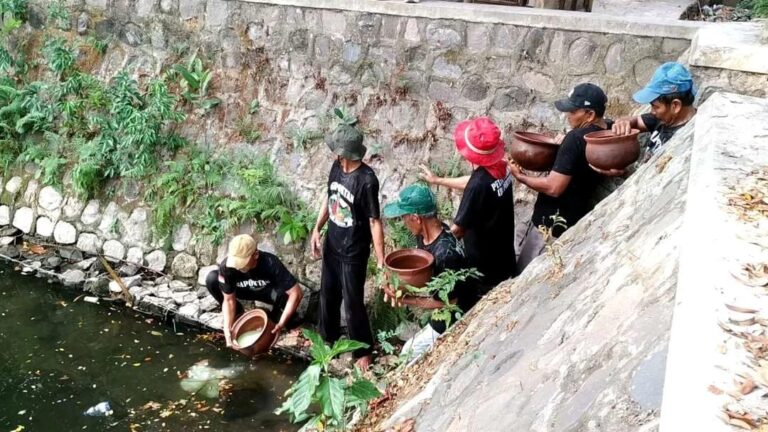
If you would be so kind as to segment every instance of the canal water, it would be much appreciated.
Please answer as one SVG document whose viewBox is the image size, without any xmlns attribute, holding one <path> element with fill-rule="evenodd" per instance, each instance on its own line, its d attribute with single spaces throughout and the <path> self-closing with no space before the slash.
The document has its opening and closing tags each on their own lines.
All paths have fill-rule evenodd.
<svg viewBox="0 0 768 432">
<path fill-rule="evenodd" d="M 292 431 L 298 428 L 272 412 L 282 403 L 280 399 L 290 384 L 301 372 L 303 365 L 272 357 L 250 362 L 238 354 L 222 347 L 223 342 L 209 340 L 193 330 L 177 327 L 129 310 L 120 305 L 92 304 L 82 300 L 81 292 L 35 277 L 20 275 L 4 262 L 0 262 L 0 431 L 44 431 L 107 430 L 140 432 L 209 430 L 224 431 Z M 228 378 L 217 398 L 204 396 L 219 380 L 207 381 L 208 386 L 194 395 L 181 387 L 182 380 L 189 377 L 190 367 L 194 378 L 201 373 Z M 83 414 L 91 407 L 108 401 L 113 415 L 96 417 Z"/>
</svg>

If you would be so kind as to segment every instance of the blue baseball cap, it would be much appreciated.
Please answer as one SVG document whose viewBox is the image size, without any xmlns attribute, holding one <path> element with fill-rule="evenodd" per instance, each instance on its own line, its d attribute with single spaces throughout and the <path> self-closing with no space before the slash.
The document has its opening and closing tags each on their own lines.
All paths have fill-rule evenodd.
<svg viewBox="0 0 768 432">
<path fill-rule="evenodd" d="M 682 64 L 675 62 L 667 62 L 659 67 L 655 72 L 649 83 L 642 89 L 633 95 L 633 99 L 637 102 L 643 104 L 651 103 L 662 95 L 687 91 L 690 90 L 695 96 L 695 91 L 691 74 Z"/>
</svg>

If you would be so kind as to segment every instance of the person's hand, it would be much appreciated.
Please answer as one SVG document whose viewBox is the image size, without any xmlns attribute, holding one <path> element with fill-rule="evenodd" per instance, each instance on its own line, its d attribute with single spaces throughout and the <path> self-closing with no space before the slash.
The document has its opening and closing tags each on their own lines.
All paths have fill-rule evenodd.
<svg viewBox="0 0 768 432">
<path fill-rule="evenodd" d="M 628 120 L 616 120 L 612 127 L 612 130 L 615 135 L 622 136 L 631 134 L 632 127 L 631 126 L 631 122 Z"/>
<path fill-rule="evenodd" d="M 271 332 L 272 334 L 277 335 L 284 329 L 284 324 L 279 322 L 279 323 L 276 324 Z"/>
<path fill-rule="evenodd" d="M 522 176 L 522 172 L 520 166 L 516 163 L 513 160 L 509 165 L 509 170 L 511 175 L 517 179 L 521 176 Z"/>
<path fill-rule="evenodd" d="M 606 170 L 598 168 L 590 164 L 590 168 L 591 168 L 595 171 L 605 176 L 614 177 L 623 176 L 626 172 L 626 170 L 622 169 L 612 169 Z"/>
<path fill-rule="evenodd" d="M 397 292 L 393 289 L 389 283 L 385 283 L 382 288 L 384 292 L 384 299 L 385 303 L 390 304 L 394 308 L 402 306 L 402 298 L 397 296 Z"/>
<path fill-rule="evenodd" d="M 420 163 L 419 168 L 421 169 L 421 173 L 419 175 L 420 178 L 430 184 L 435 184 L 439 178 L 439 177 L 434 174 L 426 165 Z"/>
<path fill-rule="evenodd" d="M 225 339 L 227 348 L 230 348 L 234 350 L 239 350 L 240 348 L 236 341 L 233 340 L 230 333 L 225 333 Z"/>
<path fill-rule="evenodd" d="M 311 250 L 312 254 L 315 259 L 319 259 L 321 256 L 321 249 L 322 245 L 321 236 L 320 232 L 316 229 L 313 229 L 311 237 Z"/>
<path fill-rule="evenodd" d="M 553 143 L 557 144 L 561 144 L 564 139 L 566 135 L 564 134 L 557 134 L 553 139 Z"/>
</svg>

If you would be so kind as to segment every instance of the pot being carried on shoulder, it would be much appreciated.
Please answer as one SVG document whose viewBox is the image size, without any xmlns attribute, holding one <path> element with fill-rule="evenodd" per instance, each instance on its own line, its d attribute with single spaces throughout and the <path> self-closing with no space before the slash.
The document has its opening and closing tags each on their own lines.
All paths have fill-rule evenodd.
<svg viewBox="0 0 768 432">
<path fill-rule="evenodd" d="M 593 166 L 600 169 L 607 170 L 615 169 L 620 170 L 625 168 L 637 160 L 640 153 L 638 138 L 640 131 L 636 129 L 632 129 L 630 134 L 620 136 L 616 135 L 610 130 L 597 131 L 589 133 L 584 136 L 586 143 L 586 157 L 588 162 Z"/>
<path fill-rule="evenodd" d="M 269 350 L 276 336 L 272 332 L 275 325 L 268 317 L 267 313 L 263 310 L 258 308 L 246 312 L 237 319 L 232 327 L 232 338 L 238 345 L 238 351 L 247 356 L 250 357 L 263 353 Z"/>
<path fill-rule="evenodd" d="M 510 156 L 518 165 L 524 169 L 531 171 L 548 171 L 552 169 L 556 158 L 559 145 L 553 138 L 543 134 L 531 132 L 519 131 L 515 131 L 511 143 L 511 149 Z"/>
</svg>

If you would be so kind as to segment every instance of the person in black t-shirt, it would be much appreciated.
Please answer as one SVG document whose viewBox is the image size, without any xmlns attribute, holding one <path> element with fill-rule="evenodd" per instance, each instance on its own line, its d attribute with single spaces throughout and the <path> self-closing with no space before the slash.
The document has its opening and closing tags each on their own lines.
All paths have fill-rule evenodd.
<svg viewBox="0 0 768 432">
<path fill-rule="evenodd" d="M 543 249 L 545 245 L 544 238 L 537 228 L 542 225 L 552 229 L 552 235 L 557 238 L 569 227 L 574 225 L 595 206 L 592 198 L 601 179 L 601 175 L 591 168 L 586 159 L 586 142 L 583 137 L 588 133 L 607 129 L 611 123 L 602 118 L 606 108 L 607 98 L 603 90 L 593 84 L 578 84 L 570 93 L 568 98 L 556 101 L 555 105 L 558 110 L 566 113 L 568 122 L 572 129 L 562 140 L 552 170 L 545 177 L 534 177 L 523 174 L 518 165 L 514 164 L 510 168 L 513 176 L 519 181 L 538 192 L 531 221 L 528 225 L 518 260 L 518 271 L 521 272 Z M 559 223 L 555 223 L 557 217 L 562 218 Z"/>
<path fill-rule="evenodd" d="M 258 250 L 255 239 L 249 235 L 239 235 L 230 240 L 227 257 L 219 264 L 219 269 L 210 272 L 206 278 L 206 286 L 209 292 L 222 306 L 223 320 L 223 329 L 227 346 L 238 350 L 237 342 L 231 338 L 231 328 L 236 318 L 245 311 L 239 300 L 253 300 L 273 305 L 272 309 L 268 314 L 270 319 L 277 324 L 271 333 L 278 334 L 284 327 L 294 327 L 297 323 L 295 312 L 301 301 L 303 294 L 295 278 L 275 255 Z"/>
<path fill-rule="evenodd" d="M 388 218 L 401 218 L 407 229 L 416 236 L 417 247 L 432 254 L 434 258 L 433 269 L 433 276 L 437 276 L 446 270 L 461 270 L 469 267 L 461 245 L 449 230 L 437 217 L 437 208 L 435 197 L 425 184 L 413 184 L 400 192 L 398 201 L 391 203 L 384 207 L 384 216 Z M 423 354 L 446 329 L 446 321 L 431 320 L 427 325 L 404 345 L 403 352 L 411 362 Z M 423 309 L 439 309 L 446 306 L 436 293 L 433 298 L 429 298 L 407 295 L 397 297 L 391 287 L 387 284 L 383 288 L 387 297 L 394 299 L 398 304 L 416 307 Z M 448 297 L 450 301 L 456 304 L 463 313 L 467 312 L 477 301 L 476 287 L 469 280 L 456 285 Z"/>
<path fill-rule="evenodd" d="M 504 145 L 499 128 L 488 118 L 482 117 L 461 122 L 453 133 L 457 150 L 474 168 L 469 178 L 453 179 L 449 180 L 436 178 L 423 168 L 424 173 L 423 178 L 431 183 L 451 185 L 451 187 L 463 187 L 464 193 L 451 230 L 456 237 L 463 240 L 469 267 L 475 267 L 483 275 L 479 283 L 479 294 L 483 295 L 502 281 L 515 275 L 514 222 L 514 204 L 512 188 L 513 179 L 508 171 L 508 164 L 504 159 Z"/>
<path fill-rule="evenodd" d="M 647 86 L 634 94 L 633 99 L 637 102 L 643 104 L 650 104 L 651 112 L 640 116 L 626 117 L 617 120 L 612 128 L 617 135 L 629 135 L 633 129 L 651 133 L 645 148 L 644 154 L 641 158 L 641 162 L 646 162 L 681 128 L 687 124 L 696 114 L 696 110 L 693 106 L 696 93 L 690 73 L 683 65 L 675 62 L 669 62 L 660 66 L 655 72 Z M 619 176 L 624 174 L 625 170 L 596 170 L 606 175 L 613 176 Z"/>
<path fill-rule="evenodd" d="M 369 348 L 358 350 L 354 354 L 361 369 L 366 369 L 370 363 L 373 341 L 371 329 L 364 302 L 364 286 L 372 241 L 377 262 L 380 268 L 384 263 L 383 235 L 378 198 L 379 182 L 373 170 L 362 161 L 366 151 L 361 133 L 351 125 L 342 124 L 325 140 L 336 157 L 329 175 L 327 190 L 311 239 L 312 254 L 316 257 L 323 256 L 319 309 L 320 320 L 319 329 L 326 342 L 332 343 L 340 338 L 340 308 L 343 299 L 346 313 L 348 333 L 351 339 L 368 344 Z M 321 240 L 321 230 L 330 219 L 324 245 Z"/>
</svg>

